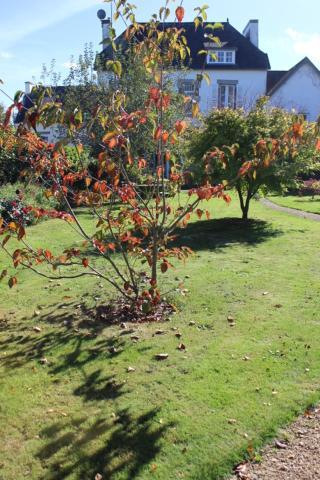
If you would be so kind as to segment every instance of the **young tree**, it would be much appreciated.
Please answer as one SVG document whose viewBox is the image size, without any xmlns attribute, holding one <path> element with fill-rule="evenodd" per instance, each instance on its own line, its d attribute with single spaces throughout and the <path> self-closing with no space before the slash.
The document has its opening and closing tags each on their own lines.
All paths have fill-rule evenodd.
<svg viewBox="0 0 320 480">
<path fill-rule="evenodd" d="M 187 127 L 182 110 L 179 120 L 167 115 L 172 101 L 171 91 L 166 89 L 166 72 L 178 56 L 180 60 L 186 57 L 188 50 L 183 32 L 178 23 L 162 28 L 164 20 L 170 15 L 169 1 L 149 23 L 141 25 L 136 22 L 134 6 L 122 0 L 116 9 L 115 17 L 121 16 L 130 23 L 126 35 L 132 54 L 138 59 L 142 58 L 145 70 L 152 80 L 135 108 L 129 111 L 126 93 L 118 89 L 112 93 L 112 101 L 107 104 L 100 103 L 88 119 L 78 107 L 72 111 L 66 110 L 63 104 L 40 102 L 26 115 L 27 121 L 40 121 L 45 124 L 60 124 L 68 131 L 67 139 L 50 146 L 21 127 L 17 133 L 20 142 L 26 142 L 33 155 L 28 159 L 30 175 L 35 175 L 47 186 L 46 195 L 62 200 L 66 206 L 66 211 L 45 210 L 28 207 L 37 217 L 48 216 L 67 221 L 83 240 L 83 248 L 70 248 L 59 254 L 53 254 L 48 244 L 37 250 L 30 245 L 24 226 L 15 222 L 7 223 L 1 220 L 0 233 L 5 237 L 1 245 L 12 259 L 14 266 L 27 268 L 46 278 L 75 278 L 89 275 L 106 280 L 135 310 L 147 312 L 157 307 L 161 302 L 158 274 L 167 272 L 173 258 L 185 259 L 190 253 L 189 249 L 168 246 L 176 227 L 186 225 L 194 211 L 200 218 L 205 212 L 199 205 L 215 197 L 230 201 L 221 184 L 213 185 L 206 181 L 199 187 L 190 191 L 186 200 L 173 201 L 183 182 L 181 167 L 171 154 Z M 77 133 L 84 128 L 89 134 L 96 124 L 104 131 L 98 156 L 96 174 L 91 174 L 84 164 L 77 172 L 73 170 L 65 150 L 65 143 L 75 142 L 80 164 L 83 147 L 78 141 Z M 154 170 L 148 174 L 148 195 L 144 198 L 132 179 L 132 168 L 148 171 L 148 164 L 142 153 L 133 151 L 131 142 L 132 134 L 140 131 L 148 122 L 153 128 L 147 129 L 148 141 L 153 150 L 155 161 Z M 81 205 L 87 206 L 93 215 L 96 226 L 93 233 L 89 233 L 83 226 L 76 207 Z M 99 268 L 91 262 L 85 252 L 89 245 L 106 262 L 106 266 Z M 121 85 L 122 67 L 118 58 L 108 64 L 117 82 Z M 199 108 L 191 98 L 184 98 L 182 104 L 193 102 L 193 115 L 197 116 Z M 21 247 L 12 251 L 10 240 L 14 236 L 21 242 Z M 184 10 L 178 6 L 174 16 L 181 22 Z M 10 288 L 16 284 L 17 280 L 15 275 L 8 280 Z M 166 166 L 170 162 L 170 179 L 165 178 Z M 201 20 L 197 14 L 196 24 Z M 64 268 L 68 273 L 59 273 Z"/>
<path fill-rule="evenodd" d="M 264 193 L 271 192 L 281 192 L 297 180 L 297 176 L 302 169 L 307 169 L 313 162 L 315 151 L 316 134 L 314 125 L 309 125 L 300 117 L 278 108 L 266 109 L 266 98 L 258 101 L 256 107 L 248 113 L 242 110 L 223 109 L 214 111 L 205 119 L 203 128 L 194 131 L 188 144 L 187 151 L 191 160 L 189 167 L 196 179 L 203 181 L 203 171 L 201 167 L 204 158 L 206 165 L 205 173 L 211 180 L 216 179 L 230 183 L 235 179 L 239 168 L 243 174 L 231 185 L 236 189 L 239 199 L 243 219 L 247 221 L 251 199 L 260 191 Z M 245 169 L 240 168 L 244 163 Z"/>
</svg>

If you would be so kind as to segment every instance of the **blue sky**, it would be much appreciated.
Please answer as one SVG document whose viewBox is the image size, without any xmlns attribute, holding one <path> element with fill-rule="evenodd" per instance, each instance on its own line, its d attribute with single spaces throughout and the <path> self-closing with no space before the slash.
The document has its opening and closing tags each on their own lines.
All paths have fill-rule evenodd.
<svg viewBox="0 0 320 480">
<path fill-rule="evenodd" d="M 43 63 L 49 64 L 52 58 L 56 59 L 57 69 L 65 76 L 68 70 L 67 66 L 71 55 L 77 56 L 81 53 L 86 42 L 92 42 L 96 50 L 100 50 L 101 28 L 95 12 L 100 8 L 110 9 L 109 4 L 94 0 L 33 0 L 26 2 L 19 0 L 6 0 L 1 2 L 0 33 L 0 77 L 4 82 L 3 88 L 12 96 L 17 89 L 23 89 L 25 81 L 35 79 L 40 80 L 41 67 Z M 261 0 L 228 0 L 224 2 L 205 0 L 210 6 L 208 13 L 210 21 L 224 21 L 228 18 L 233 26 L 242 31 L 250 17 L 260 20 L 260 48 L 269 54 L 272 69 L 288 69 L 306 55 L 320 68 L 320 39 L 319 26 L 320 4 L 319 0 L 269 0 L 265 2 Z M 144 21 L 163 4 L 160 0 L 134 0 L 139 8 L 138 20 Z M 186 20 L 193 19 L 193 8 L 206 2 L 205 1 L 185 0 Z M 0 92 L 0 102 L 8 104 L 9 100 Z M 119 33 L 123 28 L 121 19 L 116 26 Z"/>
</svg>

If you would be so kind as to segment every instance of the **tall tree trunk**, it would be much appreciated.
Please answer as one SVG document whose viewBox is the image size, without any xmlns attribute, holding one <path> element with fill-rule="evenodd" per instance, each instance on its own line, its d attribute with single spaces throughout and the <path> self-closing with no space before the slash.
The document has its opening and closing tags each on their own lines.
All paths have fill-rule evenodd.
<svg viewBox="0 0 320 480">
<path fill-rule="evenodd" d="M 248 221 L 248 215 L 250 203 L 252 196 L 251 190 L 249 189 L 247 193 L 246 199 L 245 200 L 242 192 L 240 186 L 238 186 L 236 187 L 240 202 L 240 205 L 242 213 L 242 220 L 246 221 L 247 219 Z"/>
</svg>

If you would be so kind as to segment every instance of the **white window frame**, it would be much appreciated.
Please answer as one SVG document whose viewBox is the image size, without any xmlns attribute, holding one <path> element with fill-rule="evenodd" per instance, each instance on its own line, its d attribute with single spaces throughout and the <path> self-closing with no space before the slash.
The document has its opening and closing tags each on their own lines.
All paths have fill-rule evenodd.
<svg viewBox="0 0 320 480">
<path fill-rule="evenodd" d="M 196 87 L 196 81 L 193 79 L 186 78 L 184 79 L 180 79 L 179 82 L 179 92 L 180 92 L 184 95 L 192 97 L 195 95 Z"/>
<path fill-rule="evenodd" d="M 237 106 L 237 87 L 238 81 L 228 81 L 218 80 L 218 108 L 221 109 L 226 108 L 230 108 L 235 109 Z"/>
<path fill-rule="evenodd" d="M 226 64 L 228 65 L 235 64 L 235 50 L 227 50 L 215 49 L 217 50 L 212 50 L 208 53 L 207 58 L 207 64 Z M 215 54 L 217 58 L 213 58 L 211 54 Z"/>
</svg>

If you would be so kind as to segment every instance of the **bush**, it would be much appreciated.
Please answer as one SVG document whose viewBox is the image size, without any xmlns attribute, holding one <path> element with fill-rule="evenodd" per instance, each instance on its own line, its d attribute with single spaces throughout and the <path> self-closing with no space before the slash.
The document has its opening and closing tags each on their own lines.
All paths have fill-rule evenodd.
<svg viewBox="0 0 320 480">
<path fill-rule="evenodd" d="M 36 184 L 26 184 L 19 182 L 12 184 L 7 184 L 4 186 L 0 187 L 0 215 L 6 223 L 13 221 L 23 224 L 25 226 L 35 223 L 36 220 L 32 212 L 28 207 L 31 205 L 36 208 L 50 209 L 59 208 L 59 204 L 57 200 L 52 197 L 48 199 L 45 195 L 45 190 L 40 186 Z"/>
<path fill-rule="evenodd" d="M 310 179 L 305 181 L 304 181 L 300 187 L 299 192 L 298 190 L 299 195 L 306 196 L 310 196 L 314 197 L 316 195 L 320 195 L 320 180 Z"/>
<path fill-rule="evenodd" d="M 11 222 L 15 222 L 25 226 L 32 224 L 33 218 L 32 214 L 29 208 L 19 199 L 0 199 L 0 217 L 3 219 L 5 224 L 9 224 Z"/>
</svg>

